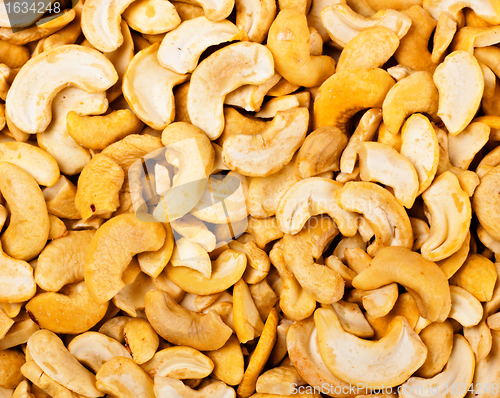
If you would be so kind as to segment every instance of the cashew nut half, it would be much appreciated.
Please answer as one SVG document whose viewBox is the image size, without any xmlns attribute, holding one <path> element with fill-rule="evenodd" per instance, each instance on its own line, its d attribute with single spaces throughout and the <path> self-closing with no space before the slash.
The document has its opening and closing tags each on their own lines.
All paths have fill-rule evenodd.
<svg viewBox="0 0 500 398">
<path fill-rule="evenodd" d="M 118 75 L 110 61 L 98 51 L 83 46 L 73 45 L 64 45 L 45 52 L 31 59 L 23 67 L 14 80 L 8 93 L 6 103 L 6 111 L 7 115 L 17 128 L 27 133 L 33 134 L 43 132 L 50 123 L 52 115 L 51 107 L 53 98 L 62 88 L 72 85 L 84 90 L 89 93 L 95 93 L 104 91 L 111 87 L 118 79 Z"/>
</svg>

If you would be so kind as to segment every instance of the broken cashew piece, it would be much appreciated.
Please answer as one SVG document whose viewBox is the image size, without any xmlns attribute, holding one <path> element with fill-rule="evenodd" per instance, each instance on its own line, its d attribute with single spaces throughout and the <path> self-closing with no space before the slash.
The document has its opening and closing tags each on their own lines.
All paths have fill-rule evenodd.
<svg viewBox="0 0 500 398">
<path fill-rule="evenodd" d="M 112 86 L 118 80 L 118 76 L 111 62 L 98 51 L 83 46 L 73 45 L 64 45 L 45 52 L 29 60 L 17 75 L 8 93 L 6 103 L 6 114 L 16 127 L 27 133 L 33 134 L 43 132 L 50 123 L 52 115 L 51 107 L 53 98 L 62 88 L 72 85 L 91 93 L 103 92 Z"/>
</svg>

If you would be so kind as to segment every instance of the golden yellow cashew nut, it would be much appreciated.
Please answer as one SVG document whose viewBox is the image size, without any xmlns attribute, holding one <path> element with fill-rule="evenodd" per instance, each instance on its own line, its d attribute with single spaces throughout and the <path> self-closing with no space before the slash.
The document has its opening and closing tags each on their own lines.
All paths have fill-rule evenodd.
<svg viewBox="0 0 500 398">
<path fill-rule="evenodd" d="M 11 214 L 10 223 L 5 232 L 2 234 L 1 241 L 4 252 L 15 258 L 27 261 L 32 259 L 40 253 L 47 241 L 50 229 L 50 223 L 44 198 L 39 186 L 33 178 L 26 172 L 17 166 L 9 163 L 0 162 L 0 191 L 9 205 Z"/>
<path fill-rule="evenodd" d="M 290 83 L 308 87 L 315 87 L 320 85 L 335 72 L 335 61 L 330 56 L 311 56 L 309 43 L 310 35 L 305 15 L 295 10 L 288 9 L 280 11 L 269 30 L 267 44 L 274 57 L 276 70 Z"/>
<path fill-rule="evenodd" d="M 417 302 L 421 316 L 431 321 L 443 321 L 447 318 L 451 308 L 451 297 L 447 278 L 439 267 L 434 263 L 425 259 L 421 255 L 403 247 L 387 247 L 380 250 L 373 259 L 369 267 L 357 275 L 352 282 L 354 288 L 365 290 L 375 289 L 393 282 L 397 282 L 410 289 L 410 292 Z"/>
<path fill-rule="evenodd" d="M 160 223 L 146 222 L 137 219 L 135 214 L 123 214 L 113 218 L 101 226 L 93 237 L 86 258 L 84 273 L 85 278 L 90 294 L 97 303 L 103 303 L 109 300 L 126 285 L 122 280 L 122 274 L 134 255 L 141 252 L 158 250 L 163 245 L 166 234 L 165 230 Z"/>
</svg>

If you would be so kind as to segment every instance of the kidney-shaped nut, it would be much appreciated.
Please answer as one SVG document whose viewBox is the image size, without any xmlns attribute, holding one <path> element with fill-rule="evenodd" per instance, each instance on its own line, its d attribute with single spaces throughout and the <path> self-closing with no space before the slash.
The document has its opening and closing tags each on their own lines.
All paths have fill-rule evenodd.
<svg viewBox="0 0 500 398">
<path fill-rule="evenodd" d="M 347 124 L 354 115 L 361 110 L 368 108 L 378 108 L 382 107 L 384 99 L 395 82 L 387 72 L 378 68 L 373 69 L 357 68 L 353 68 L 333 75 L 321 85 L 316 101 L 314 103 L 314 127 L 315 129 L 325 126 L 332 125 L 339 128 L 342 132 L 347 132 Z"/>
<path fill-rule="evenodd" d="M 84 4 L 82 15 L 81 27 L 86 39 L 96 48 L 101 51 L 109 53 L 118 49 L 123 44 L 124 40 L 121 28 L 121 15 L 125 10 L 134 0 L 107 1 L 91 0 Z"/>
<path fill-rule="evenodd" d="M 223 20 L 218 22 L 212 22 L 204 16 L 185 21 L 177 28 L 166 35 L 162 41 L 158 51 L 158 61 L 162 66 L 180 74 L 185 74 L 194 71 L 202 54 L 208 47 L 222 43 L 241 39 L 244 33 L 237 28 L 234 24 L 227 20 Z"/>
<path fill-rule="evenodd" d="M 71 45 L 66 45 L 49 50 L 31 59 L 16 76 L 7 95 L 6 106 L 7 115 L 17 128 L 31 134 L 43 132 L 50 123 L 52 115 L 51 106 L 53 98 L 62 88 L 72 85 L 91 93 L 102 92 L 109 88 L 118 80 L 118 76 L 111 62 L 98 51 L 83 46 Z"/>
<path fill-rule="evenodd" d="M 454 319 L 464 327 L 471 327 L 476 325 L 483 319 L 483 308 L 479 300 L 466 290 L 458 286 L 451 285 L 450 288 L 452 303 L 452 307 L 448 318 Z"/>
<path fill-rule="evenodd" d="M 422 245 L 421 252 L 424 257 L 429 260 L 434 261 L 445 259 L 460 249 L 468 234 L 471 220 L 471 204 L 468 196 L 461 188 L 456 176 L 450 172 L 445 172 L 435 179 L 432 184 L 422 195 L 425 204 L 429 215 L 430 227 L 430 234 L 426 242 Z"/>
<path fill-rule="evenodd" d="M 10 212 L 10 224 L 2 235 L 1 242 L 5 253 L 17 259 L 28 261 L 32 259 L 38 255 L 46 244 L 49 235 L 50 225 L 47 209 L 43 195 L 36 181 L 26 172 L 17 166 L 10 163 L 0 162 L 0 191 L 9 206 Z"/>
<path fill-rule="evenodd" d="M 132 318 L 126 325 L 124 331 L 124 338 L 127 346 L 130 351 L 135 362 L 139 365 L 148 361 L 152 358 L 159 346 L 159 340 L 158 336 L 146 319 L 142 318 Z"/>
<path fill-rule="evenodd" d="M 397 11 L 390 9 L 384 10 L 368 18 L 356 13 L 346 4 L 340 3 L 323 8 L 321 15 L 321 20 L 332 41 L 342 48 L 362 31 L 366 29 L 379 26 L 387 28 L 394 32 L 399 39 L 406 35 L 411 25 L 411 19 L 405 15 Z"/>
<path fill-rule="evenodd" d="M 0 144 L 0 162 L 7 162 L 15 165 L 21 168 L 32 176 L 38 184 L 46 186 L 53 186 L 58 180 L 60 176 L 59 172 L 59 168 L 55 159 L 46 152 L 33 145 L 21 142 L 6 142 Z"/>
<path fill-rule="evenodd" d="M 92 159 L 83 169 L 79 178 L 75 200 L 75 204 L 83 220 L 87 220 L 93 217 L 109 218 L 114 211 L 119 207 L 119 193 L 124 181 L 125 175 L 123 170 L 113 159 L 101 154 L 97 154 Z"/>
<path fill-rule="evenodd" d="M 401 132 L 401 146 L 400 153 L 411 162 L 417 172 L 419 183 L 418 195 L 426 190 L 432 182 L 438 169 L 439 157 L 439 145 L 434 128 L 426 117 L 420 114 L 414 114 L 406 121 Z"/>
<path fill-rule="evenodd" d="M 188 94 L 188 113 L 193 124 L 203 130 L 211 140 L 220 136 L 224 128 L 224 119 L 223 104 L 226 95 L 245 84 L 262 84 L 274 75 L 274 62 L 271 52 L 265 47 L 256 43 L 242 42 L 230 45 L 214 53 L 199 64 L 192 76 Z"/>
<path fill-rule="evenodd" d="M 141 0 L 132 2 L 122 14 L 123 18 L 131 28 L 143 34 L 156 35 L 170 31 L 175 28 L 181 23 L 181 19 L 178 14 L 173 4 L 168 1 L 160 0 Z"/>
<path fill-rule="evenodd" d="M 86 230 L 82 231 L 69 231 L 68 235 L 50 242 L 39 255 L 37 265 L 35 272 L 35 281 L 43 290 L 57 292 L 66 284 L 80 282 L 84 277 L 84 271 L 85 257 L 92 238 L 95 234 L 95 230 Z"/>
<path fill-rule="evenodd" d="M 295 235 L 291 235 L 285 234 L 283 241 L 283 250 L 285 263 L 307 293 L 316 300 L 321 303 L 330 304 L 341 299 L 344 293 L 345 282 L 339 274 L 327 266 L 315 262 L 314 259 L 320 257 L 323 253 L 324 248 L 331 242 L 338 232 L 334 222 L 329 217 L 313 217 L 302 231 Z"/>
<path fill-rule="evenodd" d="M 0 383 L 0 387 L 6 389 L 12 389 L 17 387 L 23 380 L 23 376 L 21 372 L 21 368 L 25 362 L 25 356 L 20 352 L 16 350 L 11 349 L 9 350 L 4 350 L 0 351 L 0 375 L 1 379 Z"/>
<path fill-rule="evenodd" d="M 247 284 L 242 278 L 234 285 L 233 292 L 233 315 L 235 330 L 240 343 L 244 344 L 252 340 L 261 335 L 264 327 L 264 324 L 260 316 Z"/>
<path fill-rule="evenodd" d="M 418 175 L 411 162 L 401 155 L 394 149 L 384 144 L 373 142 L 366 142 L 361 144 L 359 154 L 360 172 L 360 176 L 363 181 L 375 181 L 389 186 L 393 189 L 395 198 L 399 203 L 407 208 L 411 208 L 416 198 L 419 187 Z"/>
<path fill-rule="evenodd" d="M 236 23 L 237 27 L 245 31 L 251 41 L 255 42 L 262 43 L 266 37 L 269 29 L 276 15 L 276 0 L 257 1 L 237 0 L 235 1 L 236 13 Z"/>
<path fill-rule="evenodd" d="M 134 255 L 141 252 L 158 250 L 163 245 L 166 234 L 165 230 L 160 223 L 147 222 L 137 219 L 135 215 L 130 213 L 117 216 L 102 225 L 93 237 L 86 258 L 84 272 L 85 280 L 88 286 L 90 294 L 97 303 L 103 303 L 109 300 L 126 285 L 122 280 L 122 274 Z"/>
<path fill-rule="evenodd" d="M 103 365 L 114 357 L 123 357 L 131 359 L 130 353 L 124 346 L 114 339 L 105 335 L 106 334 L 90 331 L 88 331 L 75 337 L 68 345 L 68 351 L 80 362 L 97 373 L 101 367 Z"/>
<path fill-rule="evenodd" d="M 427 358 L 424 364 L 415 372 L 414 376 L 429 378 L 433 377 L 443 370 L 451 354 L 453 346 L 453 327 L 449 321 L 444 322 L 434 322 L 429 325 L 420 332 L 419 336 L 427 347 L 428 351 Z"/>
<path fill-rule="evenodd" d="M 161 66 L 157 56 L 160 44 L 156 43 L 137 53 L 128 66 L 123 79 L 123 94 L 127 102 L 137 116 L 145 123 L 149 126 L 157 130 L 161 130 L 174 120 L 175 113 L 173 87 L 187 80 L 189 76 L 176 73 Z"/>
<path fill-rule="evenodd" d="M 132 112 L 127 109 L 112 112 L 104 116 L 79 116 L 76 112 L 72 111 L 67 114 L 67 128 L 70 135 L 78 144 L 86 148 L 96 150 L 100 150 L 130 134 L 137 134 L 142 130 L 143 126 L 142 122 Z"/>
<path fill-rule="evenodd" d="M 307 135 L 297 154 L 296 164 L 297 172 L 301 178 L 308 178 L 327 171 L 339 171 L 339 165 L 340 157 L 346 146 L 348 140 L 346 135 L 336 127 L 326 126 L 318 129 Z"/>
<path fill-rule="evenodd" d="M 442 270 L 434 263 L 425 259 L 421 255 L 403 247 L 387 247 L 380 250 L 373 259 L 369 267 L 357 275 L 352 282 L 354 288 L 365 290 L 375 289 L 393 282 L 397 282 L 408 288 L 417 302 L 421 316 L 431 321 L 443 321 L 447 318 L 451 308 L 451 299 L 448 281 Z"/>
<path fill-rule="evenodd" d="M 393 134 L 397 134 L 407 117 L 414 113 L 420 112 L 429 114 L 435 117 L 437 113 L 438 109 L 439 94 L 430 73 L 425 71 L 420 71 L 414 73 L 395 84 L 388 93 L 383 103 L 383 113 L 384 123 L 387 129 Z"/>
<path fill-rule="evenodd" d="M 181 381 L 169 377 L 155 378 L 154 390 L 156 398 L 168 398 L 172 397 L 187 398 L 235 398 L 236 394 L 234 390 L 226 385 L 225 383 L 217 381 L 210 384 L 198 390 L 195 390 L 186 385 Z"/>
<path fill-rule="evenodd" d="M 463 386 L 470 386 L 473 379 L 475 367 L 475 360 L 474 353 L 466 339 L 462 335 L 454 334 L 453 348 L 447 364 L 442 372 L 431 378 L 426 379 L 418 377 L 410 377 L 405 383 L 401 385 L 402 392 L 400 396 L 404 398 L 411 398 L 424 397 L 426 394 L 420 391 L 433 391 L 433 395 L 437 397 L 460 397 L 466 394 L 461 393 L 455 394 L 447 392 L 445 386 L 450 385 Z"/>
<path fill-rule="evenodd" d="M 450 136 L 448 141 L 449 145 L 449 155 L 451 164 L 462 169 L 467 170 L 477 153 L 483 148 L 490 138 L 490 128 L 486 123 L 478 122 L 472 122 L 460 133 L 454 136 Z"/>
<path fill-rule="evenodd" d="M 388 387 L 395 386 L 404 381 L 424 363 L 427 353 L 427 349 L 418 336 L 412 329 L 404 317 L 395 317 L 390 326 L 386 335 L 378 341 L 372 341 L 364 340 L 344 331 L 337 316 L 333 310 L 320 308 L 315 313 L 314 318 L 318 333 L 320 351 L 326 365 L 334 375 L 352 384 L 362 383 L 370 387 Z"/>
<path fill-rule="evenodd" d="M 345 46 L 340 55 L 337 67 L 337 72 L 358 67 L 365 68 L 380 68 L 392 57 L 399 45 L 399 39 L 397 35 L 388 28 L 381 26 L 376 26 L 361 31 L 351 40 Z"/>
<path fill-rule="evenodd" d="M 58 293 L 52 292 L 47 292 L 39 294 L 31 299 L 26 305 L 26 309 L 34 321 L 43 328 L 50 330 L 56 333 L 71 334 L 76 334 L 85 332 L 97 324 L 105 315 L 108 307 L 108 303 L 98 304 L 93 300 L 84 281 L 77 284 L 69 285 Z"/>
<path fill-rule="evenodd" d="M 345 236 L 352 236 L 356 234 L 357 228 L 357 215 L 339 207 L 333 196 L 335 191 L 342 188 L 342 184 L 335 181 L 324 178 L 316 177 L 312 177 L 296 183 L 288 189 L 285 195 L 281 198 L 276 216 L 279 228 L 285 233 L 294 235 L 299 232 L 303 227 L 309 218 L 321 214 L 328 214 L 335 222 L 341 233 Z"/>
<path fill-rule="evenodd" d="M 167 293 L 158 291 L 151 291 L 146 294 L 146 305 L 145 309 L 147 317 L 149 321 L 157 333 L 166 340 L 178 345 L 186 345 L 198 350 L 209 351 L 219 349 L 224 345 L 231 335 L 232 331 L 221 319 L 214 311 L 210 311 L 206 314 L 199 314 L 185 309 L 177 304 Z"/>
<path fill-rule="evenodd" d="M 496 281 L 498 278 L 494 263 L 487 258 L 479 254 L 470 254 L 465 262 L 450 280 L 450 282 L 465 289 L 481 302 L 488 302 L 492 299 Z"/>
<path fill-rule="evenodd" d="M 467 127 L 474 117 L 479 107 L 483 95 L 484 85 L 484 78 L 480 67 L 476 59 L 470 53 L 463 51 L 455 51 L 447 56 L 442 64 L 436 69 L 434 76 L 434 81 L 439 92 L 439 104 L 438 115 L 442 120 L 451 135 L 457 135 Z"/>
<path fill-rule="evenodd" d="M 257 380 L 256 389 L 257 392 L 263 394 L 288 395 L 293 395 L 295 387 L 307 384 L 300 376 L 293 365 L 283 365 L 264 372 Z"/>
<path fill-rule="evenodd" d="M 241 278 L 247 266 L 247 259 L 245 254 L 237 252 L 233 250 L 224 250 L 219 256 L 211 265 L 212 271 L 210 278 L 206 278 L 202 273 L 191 268 L 181 266 L 175 267 L 170 263 L 165 267 L 164 274 L 173 282 L 183 290 L 189 293 L 203 295 L 219 293 L 229 288 Z"/>
<path fill-rule="evenodd" d="M 212 267 L 209 255 L 205 249 L 198 244 L 183 237 L 177 241 L 170 260 L 170 264 L 174 267 L 186 267 L 201 273 L 204 278 L 210 279 L 212 271 Z"/>
<path fill-rule="evenodd" d="M 151 360 L 143 364 L 142 367 L 152 378 L 161 377 L 168 377 L 178 379 L 199 379 L 207 377 L 211 374 L 214 368 L 214 364 L 211 359 L 193 348 L 183 346 L 181 347 L 170 347 L 157 352 Z"/>
<path fill-rule="evenodd" d="M 0 247 L 0 302 L 13 303 L 19 303 L 28 300 L 34 296 L 36 292 L 36 287 L 35 280 L 33 276 L 33 270 L 27 262 L 10 257 L 3 252 Z"/>
<path fill-rule="evenodd" d="M 100 397 L 105 394 L 97 389 L 95 383 L 95 376 L 88 370 L 81 365 L 78 361 L 67 349 L 59 337 L 55 334 L 47 330 L 40 330 L 32 335 L 28 341 L 28 348 L 31 356 L 38 366 L 51 378 L 65 387 L 75 392 L 88 397 Z"/>
<path fill-rule="evenodd" d="M 154 398 L 155 396 L 153 388 L 154 384 L 152 379 L 146 373 L 142 368 L 130 359 L 125 357 L 116 356 L 102 365 L 96 375 L 96 385 L 102 392 L 118 398 Z"/>
<path fill-rule="evenodd" d="M 463 8 L 470 7 L 478 17 L 491 24 L 496 25 L 500 24 L 500 5 L 493 0 L 450 0 L 444 1 L 428 0 L 424 0 L 423 7 L 431 14 L 433 18 L 437 20 L 442 12 L 448 12 L 451 16 L 457 20 L 459 20 L 460 12 Z"/>
<path fill-rule="evenodd" d="M 290 161 L 293 155 L 303 142 L 309 125 L 309 116 L 307 108 L 296 108 L 287 111 L 279 112 L 267 129 L 263 133 L 254 135 L 239 134 L 231 136 L 224 141 L 222 154 L 224 163 L 231 169 L 247 176 L 258 177 L 264 177 L 277 172 Z"/>
<path fill-rule="evenodd" d="M 362 213 L 364 217 L 372 228 L 375 234 L 375 240 L 373 244 L 368 247 L 368 254 L 373 255 L 380 249 L 385 246 L 399 246 L 411 248 L 413 244 L 413 234 L 411 224 L 408 216 L 403 207 L 399 204 L 391 193 L 376 184 L 367 182 L 348 182 L 340 189 L 335 192 L 335 199 L 338 205 L 346 211 Z"/>
<path fill-rule="evenodd" d="M 315 87 L 320 85 L 335 72 L 335 61 L 330 56 L 311 56 L 310 51 L 310 33 L 308 28 L 306 16 L 297 10 L 289 9 L 281 10 L 269 29 L 267 44 L 275 59 L 276 69 L 285 79 L 291 83 L 307 87 Z"/>
</svg>

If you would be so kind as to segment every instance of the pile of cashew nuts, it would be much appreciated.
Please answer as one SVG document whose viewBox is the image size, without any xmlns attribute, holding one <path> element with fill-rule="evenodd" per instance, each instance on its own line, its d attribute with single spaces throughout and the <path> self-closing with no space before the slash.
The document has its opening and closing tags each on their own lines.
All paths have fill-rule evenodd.
<svg viewBox="0 0 500 398">
<path fill-rule="evenodd" d="M 498 398 L 500 394 L 500 36 L 500 1 L 491 0 L 82 0 L 57 15 L 21 29 L 11 24 L 4 0 L 0 4 L 0 398 L 323 398 Z"/>
</svg>

